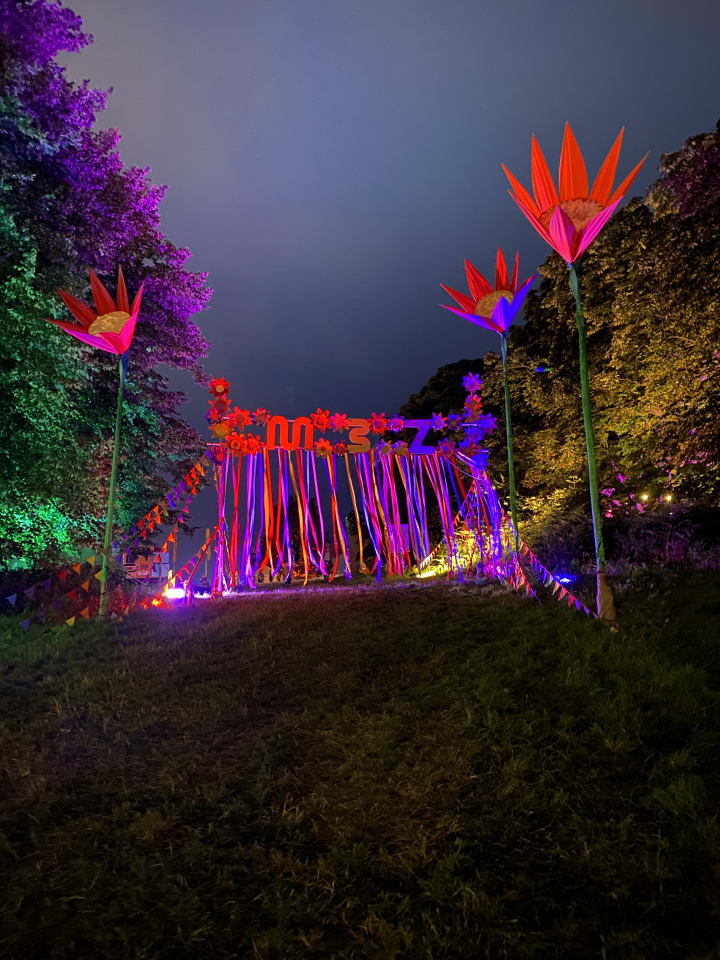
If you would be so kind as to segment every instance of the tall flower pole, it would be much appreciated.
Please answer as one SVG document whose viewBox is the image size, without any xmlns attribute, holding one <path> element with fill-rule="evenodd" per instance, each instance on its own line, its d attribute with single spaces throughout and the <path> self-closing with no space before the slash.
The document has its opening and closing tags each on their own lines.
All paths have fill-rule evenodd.
<svg viewBox="0 0 720 960">
<path fill-rule="evenodd" d="M 509 385 L 509 380 L 507 366 L 507 345 L 508 339 L 507 335 L 501 335 L 501 354 L 503 370 L 506 434 L 506 441 L 508 464 L 508 476 L 512 521 L 515 533 L 515 541 L 516 553 L 518 548 L 519 532 L 517 514 L 516 491 L 514 464 Z"/>
<path fill-rule="evenodd" d="M 130 347 L 138 317 L 142 293 L 142 285 L 130 306 L 122 269 L 118 268 L 117 305 L 92 270 L 89 271 L 92 293 L 95 306 L 95 311 L 65 291 L 59 290 L 60 296 L 78 323 L 55 320 L 48 320 L 83 342 L 118 356 L 119 381 L 107 513 L 102 558 L 100 604 L 100 616 L 106 616 L 108 599 L 107 582 L 112 534 L 118 454 L 121 428 L 123 389 L 127 371 Z"/>
<path fill-rule="evenodd" d="M 576 322 L 578 333 L 582 407 L 587 453 L 589 486 L 594 535 L 597 578 L 597 611 L 600 618 L 613 623 L 616 619 L 613 596 L 606 579 L 606 563 L 601 520 L 584 317 L 575 265 L 616 209 L 646 159 L 647 154 L 613 192 L 612 188 L 623 137 L 622 129 L 602 165 L 590 190 L 582 155 L 570 127 L 566 123 L 559 168 L 559 196 L 541 150 L 534 135 L 532 139 L 532 178 L 534 199 L 512 174 L 502 165 L 512 187 L 510 194 L 537 231 L 568 264 L 570 285 L 576 304 Z"/>
<path fill-rule="evenodd" d="M 515 533 L 516 551 L 518 546 L 518 536 L 517 499 L 516 492 L 507 355 L 509 329 L 522 306 L 536 275 L 531 276 L 523 287 L 518 290 L 519 254 L 516 254 L 513 276 L 509 278 L 502 250 L 498 248 L 496 267 L 495 287 L 491 286 L 484 276 L 466 259 L 465 264 L 470 297 L 443 284 L 441 286 L 463 309 L 442 305 L 446 309 L 481 327 L 496 332 L 500 335 L 503 372 L 508 469 L 508 479 L 512 522 Z"/>
<path fill-rule="evenodd" d="M 100 603 L 99 612 L 100 616 L 106 616 L 108 599 L 107 588 L 107 577 L 109 565 L 114 512 L 116 479 L 121 427 L 123 391 L 129 355 L 128 350 L 119 358 L 119 384 L 118 389 L 113 450 L 109 488 L 107 515 L 103 548 L 101 575 Z"/>
</svg>

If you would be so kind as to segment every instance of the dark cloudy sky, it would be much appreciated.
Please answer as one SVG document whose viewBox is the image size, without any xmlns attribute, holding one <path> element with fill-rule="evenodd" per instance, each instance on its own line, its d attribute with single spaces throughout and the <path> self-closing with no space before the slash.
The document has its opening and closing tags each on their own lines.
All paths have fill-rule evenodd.
<svg viewBox="0 0 720 960">
<path fill-rule="evenodd" d="M 120 127 L 124 162 L 150 166 L 154 180 L 171 186 L 163 207 L 163 229 L 176 245 L 191 247 L 193 269 L 206 270 L 215 293 L 210 310 L 197 319 L 214 348 L 206 370 L 231 379 L 235 402 L 293 416 L 323 406 L 362 416 L 374 410 L 392 412 L 442 364 L 497 348 L 497 338 L 439 309 L 441 281 L 463 289 L 463 258 L 468 256 L 483 273 L 492 272 L 496 247 L 521 253 L 521 274 L 527 277 L 547 254 L 543 244 L 509 198 L 501 160 L 529 186 L 531 131 L 537 133 L 552 169 L 556 170 L 565 119 L 571 122 L 593 177 L 621 124 L 627 128 L 619 172 L 623 176 L 648 149 L 651 155 L 633 189 L 639 193 L 654 179 L 660 154 L 677 149 L 688 136 L 714 127 L 720 113 L 719 0 L 474 0 L 67 0 L 95 38 L 95 44 L 69 59 L 71 75 L 114 90 L 102 125 Z M 186 415 L 202 430 L 206 399 L 188 377 L 178 384 L 192 394 Z"/>
</svg>

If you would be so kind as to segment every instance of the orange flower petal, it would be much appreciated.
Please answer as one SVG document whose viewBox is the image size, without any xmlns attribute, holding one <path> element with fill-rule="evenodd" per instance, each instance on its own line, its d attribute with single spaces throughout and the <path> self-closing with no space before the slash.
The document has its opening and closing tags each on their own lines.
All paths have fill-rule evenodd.
<svg viewBox="0 0 720 960">
<path fill-rule="evenodd" d="M 89 270 L 92 294 L 97 309 L 98 315 L 116 311 L 116 305 L 109 293 L 93 271 Z"/>
<path fill-rule="evenodd" d="M 590 194 L 590 198 L 604 206 L 608 203 L 615 175 L 624 133 L 624 127 L 622 127 L 616 139 L 604 161 L 594 181 Z"/>
<path fill-rule="evenodd" d="M 143 282 L 137 292 L 133 300 L 130 310 L 131 315 L 136 314 L 139 312 L 143 291 L 144 286 L 144 282 Z M 229 383 L 226 385 L 229 386 Z"/>
<path fill-rule="evenodd" d="M 614 192 L 610 198 L 610 203 L 620 200 L 627 191 L 629 187 L 650 153 L 646 153 L 644 157 L 641 160 L 622 182 Z"/>
<path fill-rule="evenodd" d="M 70 311 L 82 325 L 86 330 L 94 322 L 97 317 L 96 313 L 84 303 L 65 291 L 58 289 L 58 292 L 61 298 Z"/>
<path fill-rule="evenodd" d="M 588 179 L 586 169 L 582 155 L 569 123 L 566 122 L 559 169 L 559 191 L 561 200 L 570 200 L 578 198 L 588 198 Z"/>
<path fill-rule="evenodd" d="M 106 347 L 109 351 L 117 354 L 121 354 L 125 352 L 124 340 L 123 335 L 107 331 L 99 334 L 99 338 L 105 343 Z"/>
<path fill-rule="evenodd" d="M 488 293 L 492 292 L 492 287 L 483 275 L 466 259 L 464 260 L 469 290 L 474 298 L 475 302 L 481 299 Z"/>
<path fill-rule="evenodd" d="M 75 334 L 76 333 L 86 333 L 86 328 L 84 326 L 64 321 L 47 318 L 47 321 L 69 333 Z"/>
<path fill-rule="evenodd" d="M 541 211 L 545 211 L 559 203 L 558 196 L 548 166 L 534 133 L 532 139 L 532 152 L 531 161 L 533 189 L 536 201 Z"/>
<path fill-rule="evenodd" d="M 513 295 L 517 290 L 517 285 L 519 269 L 519 251 L 516 255 L 513 273 L 509 289 L 513 292 Z"/>
<path fill-rule="evenodd" d="M 535 216 L 539 216 L 540 210 L 529 193 L 523 186 L 505 166 L 504 164 L 501 164 L 502 168 L 506 175 L 517 197 Z"/>
<path fill-rule="evenodd" d="M 535 214 L 527 207 L 523 204 L 517 196 L 510 191 L 508 191 L 510 195 L 543 239 L 552 246 L 552 241 L 548 232 L 543 226 Z"/>
<path fill-rule="evenodd" d="M 471 312 L 474 310 L 475 302 L 468 296 L 453 289 L 446 285 L 441 284 L 441 286 L 449 296 L 450 295 L 464 310 Z"/>
<path fill-rule="evenodd" d="M 130 313 L 128 294 L 121 265 L 118 268 L 117 296 L 117 306 L 119 311 Z"/>
<path fill-rule="evenodd" d="M 110 347 L 98 336 L 88 334 L 84 327 L 62 321 L 50 320 L 48 321 L 59 327 L 77 339 L 87 344 L 105 351 L 113 353 L 116 352 Z"/>
<path fill-rule="evenodd" d="M 495 290 L 507 290 L 509 287 L 509 282 L 506 263 L 502 251 L 500 247 L 498 247 L 496 265 L 495 286 Z"/>
</svg>

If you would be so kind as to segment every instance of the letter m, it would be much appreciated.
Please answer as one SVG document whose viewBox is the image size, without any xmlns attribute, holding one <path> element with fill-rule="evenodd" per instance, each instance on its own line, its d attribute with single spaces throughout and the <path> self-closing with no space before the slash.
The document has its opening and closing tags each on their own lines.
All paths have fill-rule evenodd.
<svg viewBox="0 0 720 960">
<path fill-rule="evenodd" d="M 296 450 L 301 444 L 301 437 L 304 428 L 304 442 L 302 446 L 308 450 L 312 449 L 314 433 L 312 422 L 308 417 L 300 417 L 293 420 L 292 439 L 290 439 L 288 421 L 284 416 L 275 415 L 270 418 L 267 427 L 267 448 L 272 449 L 279 447 L 289 450 Z M 277 437 L 279 427 L 279 439 Z"/>
</svg>

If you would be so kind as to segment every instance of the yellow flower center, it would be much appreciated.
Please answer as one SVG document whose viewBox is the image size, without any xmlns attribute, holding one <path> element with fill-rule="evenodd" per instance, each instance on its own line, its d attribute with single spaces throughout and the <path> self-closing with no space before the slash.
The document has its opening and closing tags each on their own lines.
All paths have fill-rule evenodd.
<svg viewBox="0 0 720 960">
<path fill-rule="evenodd" d="M 491 317 L 494 308 L 501 298 L 505 298 L 511 304 L 514 296 L 509 290 L 497 290 L 487 294 L 477 302 L 473 312 L 474 314 L 487 319 Z"/>
<path fill-rule="evenodd" d="M 88 333 L 92 335 L 96 335 L 109 332 L 120 333 L 127 322 L 131 318 L 129 314 L 123 311 L 115 311 L 98 316 L 88 329 Z"/>
<path fill-rule="evenodd" d="M 604 209 L 603 205 L 593 200 L 586 198 L 578 198 L 570 200 L 562 201 L 559 205 L 570 218 L 577 232 L 584 229 L 592 219 Z M 556 207 L 554 206 L 540 214 L 539 220 L 547 231 L 551 219 Z"/>
</svg>

